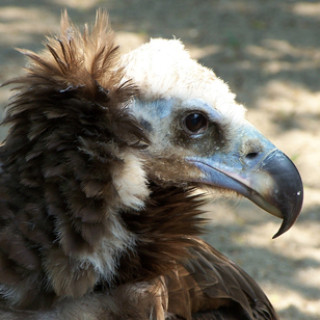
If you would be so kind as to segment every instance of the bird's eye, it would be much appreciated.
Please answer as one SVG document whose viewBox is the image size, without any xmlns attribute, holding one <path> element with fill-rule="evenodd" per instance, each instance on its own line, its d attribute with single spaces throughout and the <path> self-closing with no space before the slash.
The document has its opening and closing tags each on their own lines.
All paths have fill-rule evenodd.
<svg viewBox="0 0 320 320">
<path fill-rule="evenodd" d="M 195 134 L 199 134 L 205 132 L 208 126 L 208 121 L 207 117 L 203 114 L 198 112 L 194 112 L 187 115 L 184 119 L 184 124 L 183 122 L 185 129 L 189 132 L 187 133 Z"/>
</svg>

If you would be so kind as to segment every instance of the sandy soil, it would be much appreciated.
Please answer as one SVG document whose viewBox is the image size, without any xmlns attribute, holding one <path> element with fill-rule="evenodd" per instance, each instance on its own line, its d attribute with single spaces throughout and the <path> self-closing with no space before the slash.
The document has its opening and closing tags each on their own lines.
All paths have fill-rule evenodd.
<svg viewBox="0 0 320 320">
<path fill-rule="evenodd" d="M 320 37 L 320 1 L 234 0 L 164 0 L 160 1 L 142 0 L 116 0 L 112 1 L 84 0 L 0 0 L 0 83 L 20 73 L 25 62 L 23 57 L 12 49 L 18 47 L 39 50 L 45 35 L 58 30 L 60 12 L 65 7 L 76 24 L 93 21 L 96 8 L 103 7 L 109 10 L 113 27 L 117 32 L 117 40 L 125 51 L 135 47 L 152 37 L 181 38 L 192 55 L 206 65 L 213 68 L 218 75 L 230 84 L 233 91 L 237 93 L 239 101 L 247 106 L 249 119 L 296 163 L 303 177 L 305 188 L 304 209 L 296 225 L 286 234 L 276 240 L 270 239 L 277 230 L 280 222 L 266 214 L 245 200 L 239 199 L 219 200 L 212 204 L 207 239 L 239 264 L 262 285 L 283 320 L 313 320 L 320 319 L 320 170 Z M 8 89 L 0 89 L 0 104 L 4 105 L 9 95 Z"/>
</svg>

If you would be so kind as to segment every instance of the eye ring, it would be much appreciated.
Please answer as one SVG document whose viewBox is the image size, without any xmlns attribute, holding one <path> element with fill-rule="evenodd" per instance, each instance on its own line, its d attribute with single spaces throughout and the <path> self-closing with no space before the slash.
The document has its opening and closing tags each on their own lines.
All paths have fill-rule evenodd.
<svg viewBox="0 0 320 320">
<path fill-rule="evenodd" d="M 182 122 L 183 128 L 188 134 L 195 135 L 201 134 L 205 132 L 207 130 L 209 122 L 207 116 L 201 112 L 197 111 L 194 111 L 187 113 L 184 117 Z"/>
</svg>

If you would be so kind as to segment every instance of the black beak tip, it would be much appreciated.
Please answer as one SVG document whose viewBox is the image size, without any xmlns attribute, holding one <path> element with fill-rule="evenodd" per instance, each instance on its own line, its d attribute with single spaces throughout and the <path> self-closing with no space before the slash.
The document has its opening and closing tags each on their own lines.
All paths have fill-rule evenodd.
<svg viewBox="0 0 320 320">
<path fill-rule="evenodd" d="M 299 173 L 295 168 L 296 173 L 292 182 L 295 186 L 295 190 L 291 189 L 291 193 L 288 197 L 288 200 L 282 203 L 288 202 L 286 208 L 282 210 L 283 221 L 277 233 L 273 236 L 273 240 L 278 237 L 290 229 L 295 222 L 299 215 L 301 211 L 303 202 L 303 185 Z"/>
<path fill-rule="evenodd" d="M 303 200 L 303 191 L 301 191 L 298 196 L 299 198 L 293 211 L 289 213 L 284 214 L 283 222 L 282 223 L 279 229 L 276 234 L 272 237 L 274 239 L 278 237 L 290 229 L 295 222 L 301 211 Z"/>
<path fill-rule="evenodd" d="M 299 173 L 293 162 L 283 153 L 277 149 L 265 159 L 262 164 L 263 169 L 273 177 L 274 185 L 273 191 L 269 194 L 271 197 L 271 203 L 278 209 L 279 215 L 283 220 L 283 222 L 278 231 L 273 237 L 273 239 L 278 237 L 291 228 L 299 215 L 302 207 L 303 199 L 303 184 Z"/>
<path fill-rule="evenodd" d="M 272 238 L 272 239 L 276 239 L 277 238 L 283 234 L 290 229 L 296 220 L 296 219 L 300 212 L 300 210 L 299 209 L 298 214 L 293 214 L 294 218 L 292 219 L 284 219 L 279 229 L 276 233 Z"/>
</svg>

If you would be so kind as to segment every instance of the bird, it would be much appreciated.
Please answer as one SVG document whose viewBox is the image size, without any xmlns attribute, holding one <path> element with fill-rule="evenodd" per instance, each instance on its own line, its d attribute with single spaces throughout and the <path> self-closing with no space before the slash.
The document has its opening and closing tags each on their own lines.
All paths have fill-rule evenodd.
<svg viewBox="0 0 320 320">
<path fill-rule="evenodd" d="M 205 190 L 229 191 L 244 196 L 266 211 L 284 220 L 275 238 L 287 231 L 294 223 L 301 210 L 303 199 L 303 187 L 300 175 L 292 161 L 245 119 L 245 108 L 237 102 L 229 87 L 211 70 L 192 59 L 179 39 L 155 39 L 123 55 L 117 48 L 106 11 L 98 10 L 93 28 L 85 25 L 82 31 L 70 21 L 66 12 L 62 14 L 60 34 L 48 38 L 44 50 L 39 53 L 20 49 L 29 62 L 24 75 L 7 81 L 4 85 L 12 85 L 15 93 L 8 103 L 3 123 L 11 127 L 0 149 L 0 319 L 59 319 L 63 320 L 80 319 L 226 319 L 278 319 L 276 312 L 261 288 L 246 272 L 199 237 L 203 231 L 203 206 L 210 200 Z"/>
</svg>

